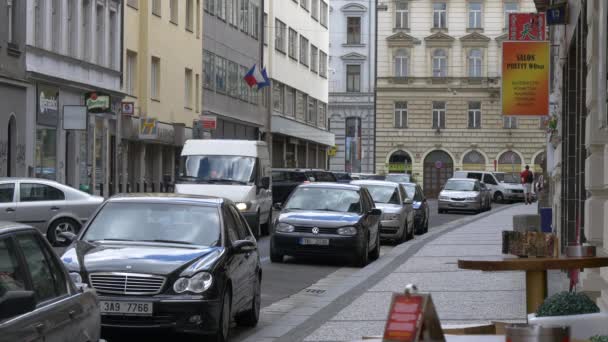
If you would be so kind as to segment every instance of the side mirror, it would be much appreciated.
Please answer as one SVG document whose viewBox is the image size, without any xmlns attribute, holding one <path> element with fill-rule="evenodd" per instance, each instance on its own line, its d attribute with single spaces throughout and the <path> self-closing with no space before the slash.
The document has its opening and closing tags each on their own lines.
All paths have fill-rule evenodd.
<svg viewBox="0 0 608 342">
<path fill-rule="evenodd" d="M 237 240 L 239 241 L 235 241 L 232 245 L 232 249 L 235 254 L 244 254 L 252 252 L 256 250 L 257 246 L 255 242 L 250 240 Z"/>
<path fill-rule="evenodd" d="M 403 202 L 404 205 L 411 205 L 413 204 L 413 200 L 409 198 L 406 198 Z"/>
<path fill-rule="evenodd" d="M 62 232 L 57 236 L 64 240 L 62 244 L 62 241 L 57 241 L 61 244 L 68 245 L 75 241 L 77 239 L 77 235 L 74 234 L 70 232 Z"/>
<path fill-rule="evenodd" d="M 371 216 L 378 216 L 382 215 L 382 211 L 380 209 L 376 208 L 375 208 L 371 210 L 370 213 Z"/>
<path fill-rule="evenodd" d="M 273 204 L 273 209 L 277 210 L 278 211 L 282 210 L 282 203 L 278 202 Z"/>
<path fill-rule="evenodd" d="M 268 177 L 263 177 L 262 179 L 261 177 L 260 187 L 264 189 L 269 189 L 270 187 L 270 178 Z"/>
<path fill-rule="evenodd" d="M 36 301 L 35 296 L 33 291 L 7 291 L 0 300 L 0 320 L 2 320 L 13 317 L 21 315 L 35 310 L 36 306 Z"/>
</svg>

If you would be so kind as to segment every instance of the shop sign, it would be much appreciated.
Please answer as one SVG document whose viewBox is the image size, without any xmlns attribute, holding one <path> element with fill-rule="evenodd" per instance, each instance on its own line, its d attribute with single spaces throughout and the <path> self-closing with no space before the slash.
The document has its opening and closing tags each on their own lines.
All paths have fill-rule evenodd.
<svg viewBox="0 0 608 342">
<path fill-rule="evenodd" d="M 542 41 L 546 40 L 546 24 L 545 13 L 509 13 L 509 28 L 508 39 L 514 41 Z"/>
<path fill-rule="evenodd" d="M 63 108 L 63 130 L 87 130 L 87 110 L 86 106 L 66 105 Z"/>
<path fill-rule="evenodd" d="M 144 140 L 153 140 L 157 139 L 158 135 L 158 122 L 156 118 L 140 118 L 139 133 L 139 139 Z"/>
<path fill-rule="evenodd" d="M 502 101 L 502 114 L 506 116 L 545 116 L 549 114 L 549 91 L 550 69 L 550 49 L 549 42 L 519 41 L 504 41 L 503 45 L 502 72 L 502 85 L 501 89 Z"/>
<path fill-rule="evenodd" d="M 134 113 L 134 103 L 132 102 L 121 102 L 121 113 L 124 115 L 133 115 Z"/>
<path fill-rule="evenodd" d="M 391 173 L 404 173 L 406 172 L 411 173 L 412 169 L 412 165 L 401 162 L 399 163 L 389 163 L 388 167 L 388 171 Z"/>
<path fill-rule="evenodd" d="M 42 85 L 38 85 L 38 102 L 37 123 L 41 125 L 51 126 L 56 127 L 58 120 L 59 89 L 54 87 L 46 86 Z"/>
<path fill-rule="evenodd" d="M 404 293 L 406 294 L 393 294 L 389 311 L 385 326 L 383 337 L 383 341 L 399 342 L 415 342 L 423 340 L 440 341 L 445 341 L 445 339 L 437 313 L 430 295 Z"/>
<path fill-rule="evenodd" d="M 337 148 L 336 146 L 332 146 L 330 147 L 329 147 L 327 151 L 327 155 L 331 157 L 335 157 L 337 153 Z"/>
<path fill-rule="evenodd" d="M 211 130 L 215 130 L 217 127 L 217 116 L 213 115 L 201 115 L 200 117 L 202 124 L 202 128 L 204 129 Z"/>
<path fill-rule="evenodd" d="M 565 25 L 567 21 L 567 10 L 568 2 L 563 2 L 563 3 L 552 6 L 546 11 L 547 26 L 558 25 Z"/>
<path fill-rule="evenodd" d="M 103 113 L 110 112 L 111 106 L 110 97 L 109 95 L 101 94 L 94 92 L 85 94 L 85 103 L 87 108 L 90 113 Z"/>
</svg>

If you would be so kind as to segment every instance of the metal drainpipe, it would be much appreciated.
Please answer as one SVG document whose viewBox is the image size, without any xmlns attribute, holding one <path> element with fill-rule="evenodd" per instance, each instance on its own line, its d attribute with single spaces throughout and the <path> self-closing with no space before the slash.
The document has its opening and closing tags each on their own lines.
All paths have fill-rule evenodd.
<svg viewBox="0 0 608 342">
<path fill-rule="evenodd" d="M 377 151 L 376 149 L 377 143 L 376 133 L 377 119 L 377 70 L 378 44 L 377 45 L 378 39 L 378 0 L 375 0 L 375 19 L 374 48 L 374 107 L 373 112 L 374 118 L 373 123 L 374 121 L 373 135 L 374 133 L 373 152 L 373 173 L 376 173 L 376 159 Z"/>
</svg>

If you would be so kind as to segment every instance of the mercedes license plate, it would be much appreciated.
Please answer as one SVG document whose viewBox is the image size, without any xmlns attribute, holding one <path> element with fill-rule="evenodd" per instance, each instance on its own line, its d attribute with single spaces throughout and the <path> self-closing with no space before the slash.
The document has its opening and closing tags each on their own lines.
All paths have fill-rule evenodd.
<svg viewBox="0 0 608 342">
<path fill-rule="evenodd" d="M 303 245 L 313 245 L 328 246 L 329 244 L 329 239 L 325 239 L 307 238 L 302 238 L 299 242 Z"/>
<path fill-rule="evenodd" d="M 109 301 L 100 301 L 100 308 L 101 314 L 106 315 L 126 315 L 147 316 L 151 316 L 153 313 L 153 303 L 133 302 Z"/>
</svg>

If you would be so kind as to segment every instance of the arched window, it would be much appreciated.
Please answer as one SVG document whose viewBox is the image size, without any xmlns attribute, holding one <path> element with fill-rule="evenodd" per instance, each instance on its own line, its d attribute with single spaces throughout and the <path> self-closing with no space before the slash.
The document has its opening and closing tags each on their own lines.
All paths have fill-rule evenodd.
<svg viewBox="0 0 608 342">
<path fill-rule="evenodd" d="M 533 171 L 538 173 L 542 173 L 543 171 L 544 164 L 545 158 L 545 154 L 546 153 L 542 152 L 535 157 L 533 163 Z"/>
<path fill-rule="evenodd" d="M 396 51 L 394 58 L 394 77 L 407 77 L 409 74 L 409 55 L 406 49 L 400 49 Z"/>
<path fill-rule="evenodd" d="M 447 52 L 443 49 L 436 49 L 433 53 L 432 62 L 433 60 L 433 77 L 447 77 Z"/>
<path fill-rule="evenodd" d="M 512 151 L 507 151 L 500 155 L 498 159 L 497 171 L 502 172 L 513 174 L 516 177 L 518 177 L 522 167 L 522 161 L 520 155 Z"/>
<path fill-rule="evenodd" d="M 479 152 L 474 150 L 467 153 L 463 158 L 463 170 L 485 170 L 486 166 L 486 160 L 484 156 Z"/>
<path fill-rule="evenodd" d="M 410 156 L 406 151 L 399 150 L 390 155 L 389 162 L 389 173 L 406 173 L 411 175 L 412 171 L 412 160 Z"/>
<path fill-rule="evenodd" d="M 482 75 L 482 53 L 480 49 L 473 49 L 469 51 L 468 58 L 468 76 L 471 77 L 481 77 Z"/>
</svg>

